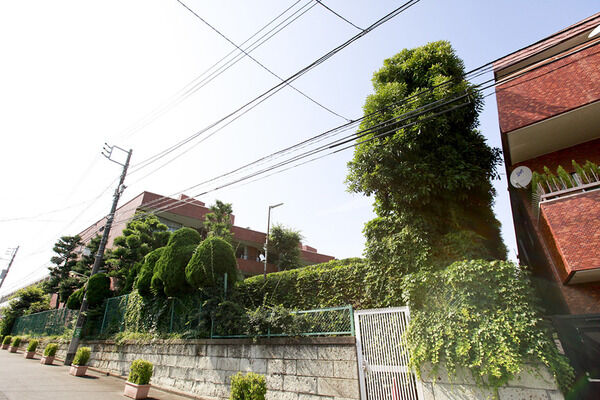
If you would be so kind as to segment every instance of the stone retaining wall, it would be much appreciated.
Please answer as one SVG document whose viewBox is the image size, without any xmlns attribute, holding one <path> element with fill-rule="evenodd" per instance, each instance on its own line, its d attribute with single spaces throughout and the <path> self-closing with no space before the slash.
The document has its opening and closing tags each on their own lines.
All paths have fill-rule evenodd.
<svg viewBox="0 0 600 400">
<path fill-rule="evenodd" d="M 89 341 L 81 344 L 92 348 L 92 353 L 89 365 L 101 370 L 124 376 L 128 375 L 130 362 L 138 357 L 152 362 L 155 366 L 152 380 L 154 384 L 192 394 L 201 398 L 225 400 L 229 398 L 230 377 L 239 371 L 265 374 L 268 388 L 267 400 L 342 400 L 359 399 L 356 353 L 354 338 L 349 337 L 320 338 L 253 340 L 197 340 L 155 341 L 151 343 L 138 344 L 131 342 L 120 344 L 108 341 Z M 56 356 L 63 357 L 66 353 L 66 347 L 62 346 Z"/>
</svg>

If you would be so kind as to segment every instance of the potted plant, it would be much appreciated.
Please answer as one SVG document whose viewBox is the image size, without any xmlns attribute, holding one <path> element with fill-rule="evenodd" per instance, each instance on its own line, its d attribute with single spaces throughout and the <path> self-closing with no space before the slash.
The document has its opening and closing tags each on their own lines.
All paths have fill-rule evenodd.
<svg viewBox="0 0 600 400">
<path fill-rule="evenodd" d="M 2 344 L 2 349 L 8 349 L 12 340 L 12 337 L 9 335 L 8 335 L 4 337 Z"/>
<path fill-rule="evenodd" d="M 9 350 L 12 353 L 16 353 L 19 346 L 21 342 L 21 338 L 19 337 L 15 337 L 12 342 L 11 346 Z"/>
<path fill-rule="evenodd" d="M 153 364 L 147 360 L 137 359 L 132 362 L 128 379 L 125 386 L 124 395 L 134 399 L 146 399 L 151 385 L 149 384 L 153 371 Z"/>
<path fill-rule="evenodd" d="M 58 349 L 58 345 L 55 343 L 50 343 L 45 347 L 44 351 L 43 356 L 40 361 L 41 364 L 50 365 L 52 365 L 53 361 L 54 361 L 55 355 Z"/>
<path fill-rule="evenodd" d="M 244 375 L 239 371 L 237 374 L 231 377 L 231 381 L 230 400 L 243 400 L 247 399 L 258 400 L 265 400 L 267 389 L 265 376 L 250 372 Z"/>
<path fill-rule="evenodd" d="M 37 340 L 30 340 L 28 344 L 26 352 L 24 353 L 24 357 L 27 359 L 31 359 L 34 357 L 39 341 Z"/>
<path fill-rule="evenodd" d="M 88 347 L 80 347 L 77 351 L 71 365 L 69 373 L 75 376 L 84 376 L 87 370 L 88 366 L 86 365 L 90 357 L 91 353 L 91 349 Z"/>
</svg>

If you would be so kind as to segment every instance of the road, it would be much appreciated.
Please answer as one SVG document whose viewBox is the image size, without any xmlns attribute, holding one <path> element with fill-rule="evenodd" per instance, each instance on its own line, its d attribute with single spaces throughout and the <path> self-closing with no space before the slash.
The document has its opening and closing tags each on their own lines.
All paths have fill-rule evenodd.
<svg viewBox="0 0 600 400">
<path fill-rule="evenodd" d="M 69 368 L 58 362 L 51 366 L 40 364 L 40 357 L 36 356 L 33 360 L 24 358 L 22 350 L 16 353 L 10 353 L 6 350 L 0 350 L 0 400 L 44 400 L 51 399 L 74 400 L 122 400 L 126 399 L 123 395 L 125 380 L 88 370 L 86 377 L 75 377 L 68 374 Z M 154 389 L 150 389 L 150 399 L 171 400 L 189 400 L 189 398 L 179 396 Z"/>
</svg>

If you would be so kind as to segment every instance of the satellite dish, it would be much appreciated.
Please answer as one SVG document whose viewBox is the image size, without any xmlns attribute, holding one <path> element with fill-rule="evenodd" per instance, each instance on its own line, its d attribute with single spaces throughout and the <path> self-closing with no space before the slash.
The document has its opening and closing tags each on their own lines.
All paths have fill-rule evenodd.
<svg viewBox="0 0 600 400">
<path fill-rule="evenodd" d="M 600 25 L 598 26 L 594 29 L 592 31 L 588 36 L 588 38 L 591 38 L 599 34 L 600 34 Z"/>
<path fill-rule="evenodd" d="M 524 188 L 531 182 L 532 178 L 532 171 L 528 167 L 524 166 L 519 166 L 513 170 L 510 176 L 510 183 L 516 188 Z"/>
</svg>

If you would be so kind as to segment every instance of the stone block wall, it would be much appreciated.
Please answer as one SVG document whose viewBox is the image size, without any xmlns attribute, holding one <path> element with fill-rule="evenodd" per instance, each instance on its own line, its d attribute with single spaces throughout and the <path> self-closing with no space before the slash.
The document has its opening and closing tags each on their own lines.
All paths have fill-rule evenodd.
<svg viewBox="0 0 600 400">
<path fill-rule="evenodd" d="M 496 399 L 493 391 L 480 388 L 467 370 L 459 370 L 453 380 L 449 379 L 446 371 L 441 366 L 436 373 L 431 373 L 431 367 L 423 368 L 422 380 L 424 400 L 447 400 L 451 399 L 472 400 Z M 498 389 L 498 400 L 516 400 L 520 399 L 539 400 L 564 400 L 564 397 L 558 388 L 552 375 L 544 365 L 525 365 L 522 371 L 504 386 Z"/>
<path fill-rule="evenodd" d="M 138 358 L 146 359 L 155 365 L 152 384 L 192 394 L 203 399 L 225 400 L 229 398 L 230 377 L 238 372 L 253 372 L 265 375 L 267 383 L 267 400 L 359 400 L 359 390 L 355 343 L 352 337 L 329 338 L 275 339 L 254 341 L 245 339 L 156 341 L 142 344 L 127 342 L 120 344 L 109 341 L 91 341 L 81 344 L 92 348 L 92 353 L 89 366 L 123 376 L 128 376 L 130 362 Z M 64 357 L 66 347 L 62 346 L 57 355 Z"/>
</svg>

